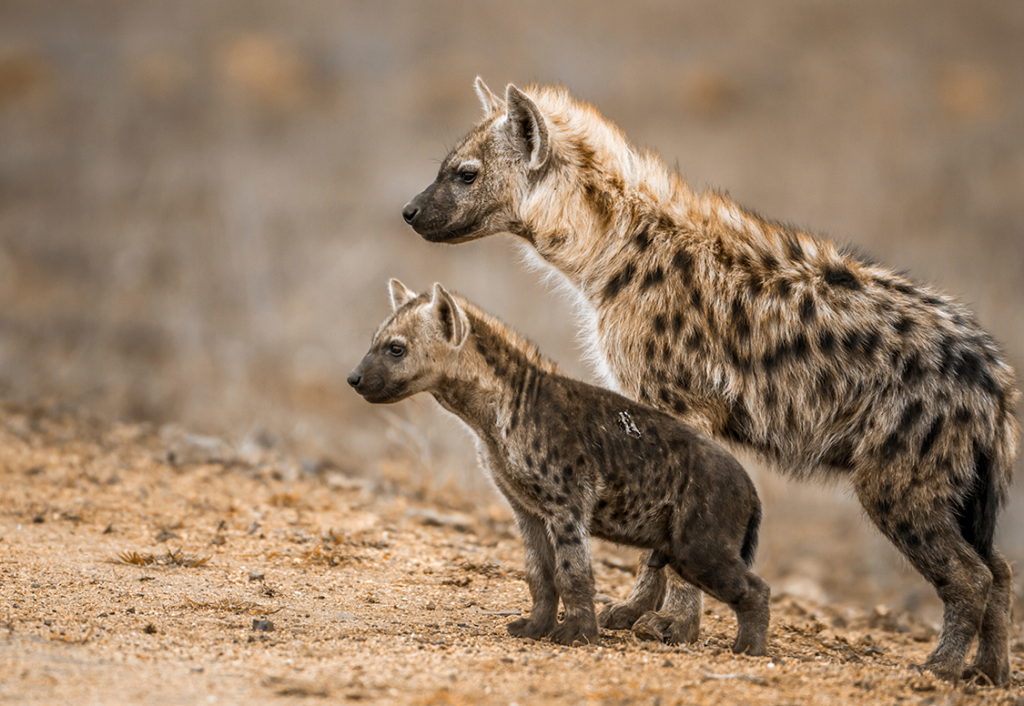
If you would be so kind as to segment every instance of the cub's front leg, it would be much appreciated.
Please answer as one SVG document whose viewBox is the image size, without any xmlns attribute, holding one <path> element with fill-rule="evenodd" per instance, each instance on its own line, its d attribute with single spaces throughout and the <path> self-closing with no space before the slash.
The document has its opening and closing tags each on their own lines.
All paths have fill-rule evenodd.
<svg viewBox="0 0 1024 706">
<path fill-rule="evenodd" d="M 557 615 L 559 598 L 555 583 L 554 570 L 554 553 L 543 520 L 513 504 L 514 514 L 525 544 L 526 556 L 526 576 L 532 599 L 532 605 L 529 617 L 514 621 L 507 626 L 509 633 L 516 637 L 539 639 L 548 635 L 557 624 Z"/>
<path fill-rule="evenodd" d="M 570 518 L 552 518 L 547 521 L 548 537 L 554 550 L 554 583 L 565 609 L 565 618 L 549 633 L 552 640 L 558 643 L 571 646 L 577 641 L 586 644 L 593 644 L 598 641 L 599 633 L 594 604 L 595 589 L 593 576 L 588 532 L 581 523 Z"/>
</svg>

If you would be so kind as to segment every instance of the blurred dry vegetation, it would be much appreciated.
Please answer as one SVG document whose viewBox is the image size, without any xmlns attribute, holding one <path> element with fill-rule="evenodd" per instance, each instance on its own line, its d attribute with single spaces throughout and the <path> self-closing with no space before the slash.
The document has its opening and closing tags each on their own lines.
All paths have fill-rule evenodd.
<svg viewBox="0 0 1024 706">
<path fill-rule="evenodd" d="M 427 245 L 401 222 L 400 207 L 432 179 L 438 161 L 479 116 L 471 80 L 480 74 L 497 90 L 506 83 L 561 82 L 616 121 L 635 142 L 657 150 L 695 185 L 726 189 L 747 207 L 839 239 L 968 300 L 1020 370 L 1024 366 L 1024 4 L 1017 0 L 884 2 L 534 2 L 200 2 L 7 0 L 0 5 L 0 397 L 25 401 L 49 400 L 132 422 L 176 423 L 235 441 L 248 437 L 287 447 L 310 460 L 307 470 L 329 465 L 351 475 L 387 476 L 434 494 L 456 487 L 463 497 L 490 492 L 463 431 L 422 398 L 386 410 L 368 407 L 343 382 L 387 309 L 385 281 L 393 275 L 418 289 L 440 280 L 518 327 L 570 372 L 585 378 L 567 305 L 522 267 L 507 237 L 451 248 Z M 938 613 L 930 588 L 900 565 L 841 490 L 798 487 L 751 465 L 766 505 L 765 576 L 804 593 L 889 601 Z M 1024 558 L 1024 527 L 1018 499 L 1002 521 L 1001 545 L 1013 559 Z M 831 558 L 828 539 L 861 532 L 863 555 Z"/>
</svg>

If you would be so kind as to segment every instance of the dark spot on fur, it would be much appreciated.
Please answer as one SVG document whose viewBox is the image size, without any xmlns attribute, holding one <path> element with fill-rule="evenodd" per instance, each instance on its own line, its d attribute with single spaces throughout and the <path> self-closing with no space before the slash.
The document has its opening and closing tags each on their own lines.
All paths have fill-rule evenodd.
<svg viewBox="0 0 1024 706">
<path fill-rule="evenodd" d="M 603 293 L 603 297 L 605 301 L 613 299 L 620 293 L 623 288 L 629 285 L 635 274 L 633 263 L 627 263 L 620 272 L 611 278 L 608 282 Z"/>
<path fill-rule="evenodd" d="M 787 234 L 785 237 L 784 242 L 788 258 L 794 262 L 798 262 L 804 260 L 804 252 L 800 243 L 796 236 L 793 234 Z"/>
<path fill-rule="evenodd" d="M 967 351 L 960 354 L 953 365 L 954 374 L 963 382 L 982 389 L 992 395 L 1001 394 L 1001 390 L 989 372 L 987 367 L 984 363 L 974 352 Z"/>
<path fill-rule="evenodd" d="M 690 283 L 693 274 L 694 262 L 692 254 L 688 250 L 680 249 L 674 253 L 672 264 L 680 273 L 685 283 Z"/>
<path fill-rule="evenodd" d="M 877 501 L 874 506 L 877 513 L 880 519 L 885 520 L 890 514 L 892 510 L 892 503 L 888 498 L 884 498 Z"/>
<path fill-rule="evenodd" d="M 653 340 L 648 340 L 645 344 L 645 352 L 644 350 L 645 359 L 648 363 L 653 362 L 656 352 L 655 344 Z"/>
<path fill-rule="evenodd" d="M 853 456 L 854 452 L 854 447 L 850 438 L 843 437 L 832 445 L 821 458 L 822 462 L 835 468 L 848 471 L 854 468 Z"/>
<path fill-rule="evenodd" d="M 917 289 L 911 285 L 904 283 L 896 283 L 892 286 L 894 290 L 903 294 L 912 296 L 917 294 Z"/>
<path fill-rule="evenodd" d="M 944 422 L 944 417 L 940 414 L 934 421 L 923 441 L 921 447 L 919 454 L 922 458 L 929 452 L 937 440 L 942 430 Z"/>
<path fill-rule="evenodd" d="M 765 254 L 762 260 L 762 264 L 765 269 L 770 272 L 778 268 L 778 261 L 773 255 L 769 254 Z"/>
<path fill-rule="evenodd" d="M 973 418 L 973 414 L 970 409 L 964 407 L 960 407 L 955 411 L 954 421 L 960 424 L 969 424 Z"/>
<path fill-rule="evenodd" d="M 677 397 L 673 402 L 671 406 L 674 412 L 678 415 L 682 415 L 686 413 L 688 409 L 687 405 L 682 399 Z"/>
<path fill-rule="evenodd" d="M 878 453 L 882 460 L 887 461 L 894 461 L 905 449 L 905 443 L 899 433 L 893 432 L 887 438 L 879 448 Z"/>
<path fill-rule="evenodd" d="M 664 271 L 660 266 L 646 273 L 646 274 L 641 283 L 641 290 L 646 290 L 660 283 L 664 280 Z"/>
<path fill-rule="evenodd" d="M 915 321 L 907 316 L 901 316 L 899 320 L 894 325 L 894 329 L 899 335 L 904 336 L 910 333 L 915 326 Z"/>
<path fill-rule="evenodd" d="M 816 305 L 814 300 L 810 295 L 806 295 L 801 299 L 800 310 L 800 318 L 804 323 L 808 323 L 814 319 L 816 315 Z"/>
<path fill-rule="evenodd" d="M 835 338 L 832 332 L 828 330 L 824 330 L 819 334 L 818 341 L 818 346 L 821 351 L 825 353 L 829 353 L 833 351 L 835 347 Z"/>
<path fill-rule="evenodd" d="M 666 321 L 664 315 L 659 313 L 653 317 L 652 321 L 655 332 L 660 335 L 664 333 L 666 329 Z"/>
<path fill-rule="evenodd" d="M 776 289 L 780 297 L 784 298 L 788 298 L 791 293 L 791 289 L 792 285 L 789 279 L 783 277 L 776 280 Z"/>
<path fill-rule="evenodd" d="M 641 252 L 645 251 L 649 246 L 651 242 L 651 236 L 647 227 L 645 224 L 634 236 L 634 241 Z"/>
<path fill-rule="evenodd" d="M 751 331 L 751 325 L 746 308 L 741 298 L 737 297 L 732 300 L 732 327 L 734 332 L 739 339 L 745 339 L 749 338 Z"/>
<path fill-rule="evenodd" d="M 534 465 L 534 460 L 532 454 L 526 453 L 524 457 L 525 463 L 528 469 L 533 469 Z"/>
<path fill-rule="evenodd" d="M 926 304 L 933 306 L 944 306 L 945 302 L 941 299 L 937 297 L 933 296 L 924 296 L 921 301 Z"/>
<path fill-rule="evenodd" d="M 900 522 L 895 526 L 895 531 L 898 541 L 904 546 L 912 549 L 918 547 L 921 542 L 919 537 L 913 530 L 913 526 L 906 522 Z"/>
<path fill-rule="evenodd" d="M 915 400 L 904 407 L 898 427 L 899 432 L 905 433 L 914 427 L 924 411 L 924 407 L 921 400 Z"/>
<path fill-rule="evenodd" d="M 856 291 L 861 289 L 861 283 L 849 269 L 840 266 L 838 267 L 830 267 L 823 272 L 824 280 L 828 285 Z"/>
<path fill-rule="evenodd" d="M 700 312 L 703 308 L 702 295 L 698 289 L 691 290 L 691 297 L 690 297 L 692 306 Z"/>
<path fill-rule="evenodd" d="M 905 359 L 901 373 L 901 378 L 905 383 L 910 384 L 915 382 L 923 376 L 924 370 L 921 365 L 920 358 L 916 353 Z"/>
<path fill-rule="evenodd" d="M 673 314 L 671 324 L 673 333 L 677 338 L 682 328 L 683 322 L 683 318 L 681 312 L 677 312 Z"/>
</svg>

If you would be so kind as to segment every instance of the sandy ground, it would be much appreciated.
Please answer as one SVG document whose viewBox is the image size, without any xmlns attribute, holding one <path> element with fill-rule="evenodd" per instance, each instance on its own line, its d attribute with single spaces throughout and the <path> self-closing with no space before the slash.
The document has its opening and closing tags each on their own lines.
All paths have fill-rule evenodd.
<svg viewBox="0 0 1024 706">
<path fill-rule="evenodd" d="M 47 409 L 5 404 L 0 412 L 0 701 L 14 703 L 286 703 L 319 700 L 423 704 L 817 703 L 1020 704 L 1024 699 L 1024 642 L 1017 622 L 1012 646 L 1013 678 L 1009 688 L 944 684 L 915 669 L 935 644 L 934 624 L 912 612 L 821 602 L 774 587 L 769 655 L 760 659 L 730 654 L 736 623 L 726 607 L 708 600 L 701 641 L 685 647 L 638 641 L 629 631 L 604 631 L 599 645 L 572 648 L 511 638 L 503 626 L 529 607 L 521 543 L 502 505 L 471 506 L 451 490 L 427 494 L 388 480 L 370 482 L 293 458 L 257 439 L 234 446 L 174 428 L 113 424 Z M 594 563 L 600 603 L 627 595 L 632 582 L 631 552 L 598 543 Z M 833 561 L 843 564 L 843 546 L 838 546 Z"/>
</svg>

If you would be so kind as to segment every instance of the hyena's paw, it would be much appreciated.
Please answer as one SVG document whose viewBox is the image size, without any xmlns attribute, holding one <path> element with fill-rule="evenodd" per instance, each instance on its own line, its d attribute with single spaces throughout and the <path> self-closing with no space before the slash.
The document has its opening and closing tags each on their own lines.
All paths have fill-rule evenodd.
<svg viewBox="0 0 1024 706">
<path fill-rule="evenodd" d="M 734 654 L 741 654 L 745 653 L 751 656 L 764 656 L 766 652 L 767 639 L 765 633 L 753 633 L 741 630 L 737 636 L 731 649 Z"/>
<path fill-rule="evenodd" d="M 549 626 L 541 621 L 535 621 L 525 618 L 523 618 L 512 622 L 507 625 L 507 630 L 513 637 L 534 639 L 539 640 L 549 634 L 550 630 Z"/>
<path fill-rule="evenodd" d="M 956 660 L 949 660 L 935 659 L 934 654 L 919 668 L 929 671 L 938 678 L 955 684 L 965 672 L 963 663 Z"/>
<path fill-rule="evenodd" d="M 624 601 L 610 604 L 602 610 L 598 617 L 598 621 L 601 627 L 611 630 L 619 630 L 630 629 L 645 612 L 643 607 L 629 601 Z"/>
<path fill-rule="evenodd" d="M 566 619 L 550 631 L 549 636 L 553 642 L 564 645 L 572 646 L 578 643 L 582 645 L 595 644 L 599 641 L 599 633 L 596 620 L 592 617 L 588 619 Z"/>
<path fill-rule="evenodd" d="M 1007 660 L 1000 664 L 984 664 L 977 662 L 966 667 L 961 677 L 966 681 L 974 681 L 983 685 L 1000 686 L 1009 681 L 1010 675 L 1010 668 Z"/>
<path fill-rule="evenodd" d="M 632 626 L 632 630 L 639 640 L 664 642 L 670 644 L 684 644 L 696 642 L 700 632 L 700 612 L 690 615 L 664 611 L 657 612 L 651 611 L 642 615 Z"/>
</svg>

